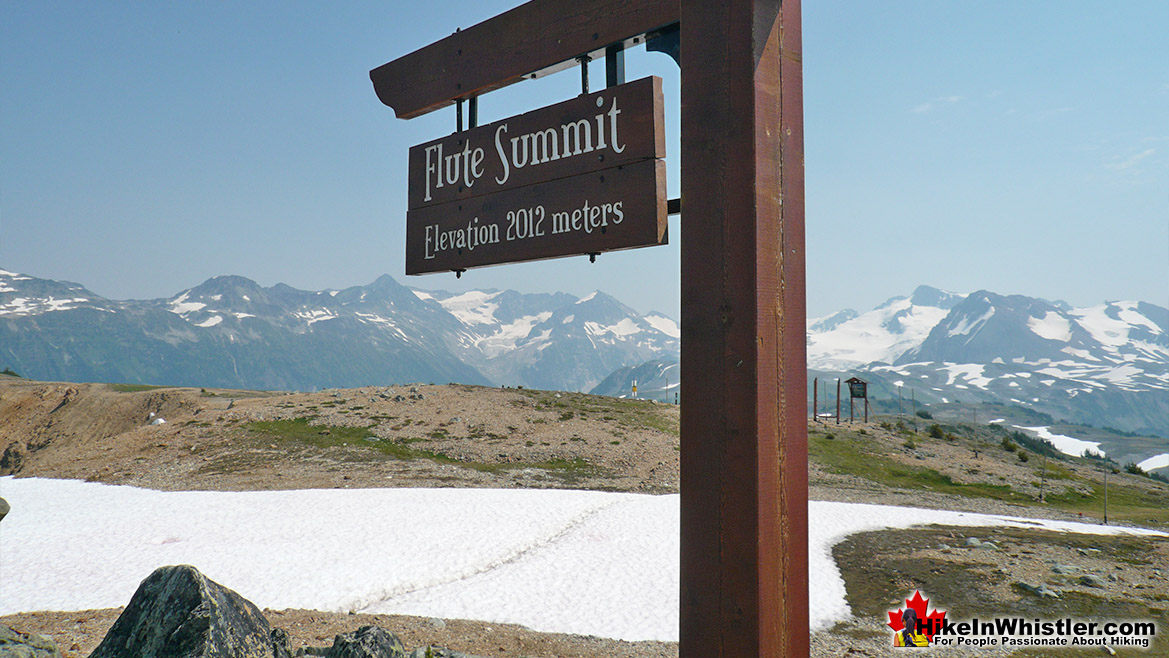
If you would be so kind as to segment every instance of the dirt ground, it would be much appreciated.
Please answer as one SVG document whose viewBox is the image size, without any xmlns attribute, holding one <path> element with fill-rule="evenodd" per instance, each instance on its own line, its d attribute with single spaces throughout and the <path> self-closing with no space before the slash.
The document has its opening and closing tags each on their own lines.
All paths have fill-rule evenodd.
<svg viewBox="0 0 1169 658">
<path fill-rule="evenodd" d="M 104 384 L 39 383 L 0 375 L 0 474 L 78 479 L 167 490 L 252 490 L 305 488 L 420 487 L 566 488 L 657 493 L 678 492 L 678 408 L 673 405 L 564 393 L 464 386 L 407 385 L 301 393 L 272 393 L 209 389 L 124 387 Z M 288 630 L 295 646 L 329 646 L 333 637 L 372 622 L 398 634 L 407 646 L 439 645 L 480 656 L 661 658 L 677 656 L 676 643 L 624 643 L 600 638 L 537 633 L 522 627 L 473 621 L 287 610 L 265 611 L 273 626 Z M 1051 539 L 1012 536 L 1010 550 L 994 554 L 972 553 L 934 535 L 912 546 L 899 543 L 914 533 L 893 531 L 855 536 L 836 548 L 847 581 L 855 573 L 893 588 L 864 594 L 884 601 L 909 586 L 940 587 L 924 575 L 889 574 L 887 556 L 914 549 L 920 563 L 1001 575 L 1003 581 L 1038 579 L 1040 562 L 1077 556 L 1057 556 Z M 836 473 L 813 462 L 809 469 L 811 498 L 1057 518 L 1077 518 L 1050 508 L 1023 507 L 1000 501 L 886 487 L 867 479 Z M 875 422 L 847 430 L 864 429 L 873 450 L 902 463 L 933 468 L 957 480 L 982 478 L 1024 489 L 1033 485 L 1032 471 L 1009 459 L 972 459 L 962 441 L 937 441 L 907 449 L 901 436 Z M 66 657 L 89 655 L 121 610 L 43 612 L 0 617 L 0 624 L 53 637 Z M 867 614 L 812 636 L 813 656 L 884 656 L 888 638 L 880 615 Z M 1164 571 L 1142 581 L 1132 572 L 1121 575 L 1128 589 L 1113 594 L 1163 612 L 1169 599 Z M 991 598 L 1004 605 L 1020 599 L 1020 593 L 999 582 Z M 1169 564 L 1165 542 L 1139 549 Z M 849 584 L 850 598 L 865 589 L 855 580 Z M 845 431 L 818 425 L 811 432 Z"/>
</svg>

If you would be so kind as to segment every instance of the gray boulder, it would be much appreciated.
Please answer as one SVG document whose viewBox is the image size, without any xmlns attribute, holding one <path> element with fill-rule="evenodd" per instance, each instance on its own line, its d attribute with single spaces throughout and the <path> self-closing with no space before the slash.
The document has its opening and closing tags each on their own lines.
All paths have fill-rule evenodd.
<svg viewBox="0 0 1169 658">
<path fill-rule="evenodd" d="M 2 520 L 8 513 L 11 509 L 10 505 L 4 498 L 0 497 L 0 520 Z"/>
<path fill-rule="evenodd" d="M 324 654 L 326 658 L 410 658 L 404 646 L 397 636 L 377 626 L 363 626 L 354 632 L 336 636 L 332 647 Z"/>
<path fill-rule="evenodd" d="M 0 658 L 61 658 L 61 655 L 55 643 L 50 639 L 44 636 L 33 634 L 27 634 L 16 631 L 0 623 Z"/>
<path fill-rule="evenodd" d="M 257 607 L 234 592 L 208 579 L 193 566 L 162 566 L 143 581 L 129 603 L 90 658 L 272 658 L 274 651 L 272 629 Z"/>
<path fill-rule="evenodd" d="M 1088 574 L 1080 577 L 1079 582 L 1086 586 L 1100 588 L 1107 588 L 1107 582 L 1099 576 L 1094 574 Z"/>
</svg>

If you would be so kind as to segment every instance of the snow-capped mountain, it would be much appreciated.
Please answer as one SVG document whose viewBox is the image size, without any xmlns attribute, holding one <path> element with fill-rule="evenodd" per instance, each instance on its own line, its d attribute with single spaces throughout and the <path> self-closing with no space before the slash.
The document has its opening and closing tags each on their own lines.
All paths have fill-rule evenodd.
<svg viewBox="0 0 1169 658">
<path fill-rule="evenodd" d="M 910 297 L 896 297 L 861 315 L 850 309 L 807 321 L 807 347 L 810 385 L 816 376 L 823 382 L 858 375 L 870 382 L 869 393 L 887 409 L 897 409 L 898 395 L 921 402 L 994 402 L 1019 405 L 1060 419 L 1169 438 L 1169 309 L 1141 302 L 1113 302 L 1085 308 L 1018 295 L 1004 296 L 986 291 L 958 295 L 921 285 Z M 667 378 L 657 376 L 675 362 L 658 359 L 615 371 L 592 391 L 609 395 L 629 395 L 633 379 L 639 382 L 639 395 L 672 401 L 672 393 L 661 397 L 652 393 L 666 386 L 677 386 L 676 367 Z M 824 390 L 821 399 L 832 393 Z"/>
<path fill-rule="evenodd" d="M 963 296 L 922 286 L 910 298 L 894 298 L 870 312 L 841 322 L 809 321 L 809 367 L 830 372 L 864 372 L 890 386 L 911 388 L 919 399 L 1007 402 L 1024 405 L 1060 418 L 1169 437 L 1169 310 L 1145 302 L 1123 301 L 1082 308 L 1020 295 L 1005 296 L 982 290 Z"/>
<path fill-rule="evenodd" d="M 934 328 L 964 296 L 946 292 L 925 286 L 919 286 L 911 297 L 894 297 L 866 314 L 858 314 L 850 308 L 828 316 L 809 320 L 807 350 L 809 367 L 827 370 L 852 368 L 860 365 L 878 362 L 893 363 L 904 353 L 920 345 Z"/>
<path fill-rule="evenodd" d="M 457 295 L 441 292 L 414 290 L 419 299 L 437 302 L 464 325 L 460 335 L 461 357 L 494 381 L 520 384 L 545 389 L 588 390 L 616 368 L 664 356 L 678 356 L 680 331 L 674 321 L 661 314 L 641 315 L 599 290 L 580 299 L 561 293 L 554 295 L 522 295 L 513 291 L 473 291 Z"/>
<path fill-rule="evenodd" d="M 586 391 L 617 367 L 663 355 L 678 355 L 677 325 L 663 315 L 642 316 L 601 292 L 579 300 L 571 295 L 526 295 L 511 291 L 475 291 L 459 294 L 413 290 L 384 275 L 369 285 L 338 290 L 304 291 L 282 284 L 266 288 L 239 276 L 218 276 L 166 299 L 118 301 L 105 299 L 77 284 L 44 280 L 0 270 L 0 366 L 40 379 L 279 389 L 300 389 L 425 381 L 516 385 Z"/>
</svg>

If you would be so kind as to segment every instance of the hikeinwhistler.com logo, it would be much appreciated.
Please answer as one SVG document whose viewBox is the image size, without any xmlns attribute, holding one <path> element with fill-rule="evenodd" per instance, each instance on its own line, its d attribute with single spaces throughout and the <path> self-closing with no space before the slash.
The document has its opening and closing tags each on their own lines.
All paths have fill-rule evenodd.
<svg viewBox="0 0 1169 658">
<path fill-rule="evenodd" d="M 916 590 L 911 597 L 905 599 L 905 607 L 888 611 L 888 625 L 893 631 L 893 647 L 910 647 L 952 646 L 957 647 L 1044 647 L 1051 648 L 1070 647 L 1128 647 L 1148 649 L 1157 635 L 1157 622 L 1148 620 L 1084 619 L 1065 618 L 1057 619 L 1029 618 L 1007 615 L 957 620 L 947 615 L 947 611 L 930 608 L 930 600 Z"/>
</svg>

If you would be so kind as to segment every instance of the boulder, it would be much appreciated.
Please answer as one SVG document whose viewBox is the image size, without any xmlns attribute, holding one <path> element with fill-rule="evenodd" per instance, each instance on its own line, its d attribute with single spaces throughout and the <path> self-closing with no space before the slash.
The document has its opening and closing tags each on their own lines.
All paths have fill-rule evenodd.
<svg viewBox="0 0 1169 658">
<path fill-rule="evenodd" d="M 11 509 L 10 505 L 4 498 L 0 497 L 0 521 L 4 518 Z"/>
<path fill-rule="evenodd" d="M 1080 577 L 1079 581 L 1082 585 L 1099 588 L 1107 588 L 1107 582 L 1099 576 L 1094 574 L 1088 574 Z"/>
<path fill-rule="evenodd" d="M 1015 584 L 1024 590 L 1041 597 L 1060 598 L 1059 593 L 1047 587 L 1046 584 L 1033 585 L 1023 582 L 1018 582 Z"/>
<path fill-rule="evenodd" d="M 61 658 L 61 654 L 53 641 L 46 637 L 34 634 L 27 634 L 16 631 L 0 623 L 0 655 L 4 658 Z"/>
<path fill-rule="evenodd" d="M 143 581 L 129 603 L 90 658 L 272 658 L 274 654 L 272 629 L 257 607 L 233 591 L 210 580 L 192 566 L 162 566 Z"/>
<path fill-rule="evenodd" d="M 397 636 L 377 626 L 363 626 L 354 632 L 336 636 L 332 647 L 324 654 L 326 658 L 409 658 L 404 646 Z"/>
</svg>

